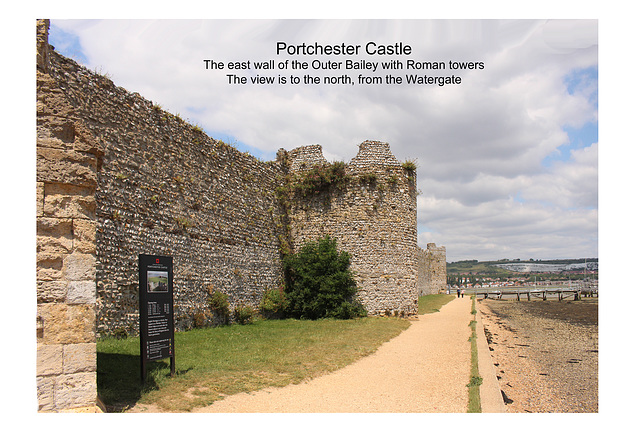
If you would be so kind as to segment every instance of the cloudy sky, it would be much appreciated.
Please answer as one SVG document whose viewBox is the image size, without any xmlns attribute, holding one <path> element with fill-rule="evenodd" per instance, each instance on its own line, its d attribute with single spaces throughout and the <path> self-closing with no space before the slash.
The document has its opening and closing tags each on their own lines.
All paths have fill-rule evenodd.
<svg viewBox="0 0 640 427">
<path fill-rule="evenodd" d="M 465 259 L 491 260 L 504 258 L 543 259 L 598 256 L 598 20 L 120 20 L 79 20 L 51 19 L 50 41 L 57 51 L 98 72 L 108 75 L 115 83 L 202 127 L 210 136 L 230 142 L 264 160 L 272 160 L 280 147 L 291 149 L 301 145 L 320 144 L 327 159 L 350 161 L 362 140 L 385 140 L 399 160 L 416 159 L 418 166 L 418 244 L 424 247 L 430 241 L 447 247 L 448 262 Z M 360 55 L 330 55 L 276 54 L 277 42 L 293 45 L 360 45 Z M 461 84 L 440 86 L 405 83 L 407 75 L 460 76 Z M 293 84 L 290 76 L 338 76 L 349 75 L 355 84 Z M 411 54 L 370 55 L 365 50 L 368 42 L 384 45 L 411 45 Z M 257 75 L 286 78 L 284 84 L 229 84 L 228 74 L 250 78 Z M 358 76 L 403 77 L 403 84 L 358 84 Z M 407 70 L 408 61 L 446 63 L 446 70 Z M 450 70 L 449 61 L 483 63 L 483 69 Z M 254 63 L 273 59 L 287 68 L 256 71 Z M 377 64 L 378 69 L 345 70 L 347 60 Z M 340 70 L 313 70 L 313 61 L 341 63 Z M 404 69 L 382 70 L 381 63 L 399 59 Z M 249 70 L 229 70 L 228 62 L 251 62 Z M 309 70 L 292 70 L 292 60 L 308 62 Z M 224 69 L 207 69 L 204 59 L 224 63 Z"/>
</svg>

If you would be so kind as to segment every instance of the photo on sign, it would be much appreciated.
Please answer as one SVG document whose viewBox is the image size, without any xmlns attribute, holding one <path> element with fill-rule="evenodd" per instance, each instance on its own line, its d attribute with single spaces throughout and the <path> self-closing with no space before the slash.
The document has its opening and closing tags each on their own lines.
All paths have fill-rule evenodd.
<svg viewBox="0 0 640 427">
<path fill-rule="evenodd" d="M 147 280 L 148 292 L 154 293 L 168 292 L 168 272 L 152 271 L 147 271 Z"/>
</svg>

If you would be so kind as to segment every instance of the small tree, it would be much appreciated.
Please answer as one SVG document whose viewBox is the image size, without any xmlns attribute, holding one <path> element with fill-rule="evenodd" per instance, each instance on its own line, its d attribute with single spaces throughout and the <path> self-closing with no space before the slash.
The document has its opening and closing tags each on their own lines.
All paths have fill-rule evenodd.
<svg viewBox="0 0 640 427">
<path fill-rule="evenodd" d="M 366 311 L 360 303 L 353 301 L 357 288 L 350 268 L 350 255 L 344 251 L 338 252 L 336 240 L 327 236 L 317 241 L 309 241 L 295 254 L 287 255 L 284 259 L 284 265 L 286 274 L 285 289 L 286 297 L 289 302 L 288 309 L 289 315 L 299 318 L 316 319 L 325 317 L 350 318 L 366 315 Z"/>
</svg>

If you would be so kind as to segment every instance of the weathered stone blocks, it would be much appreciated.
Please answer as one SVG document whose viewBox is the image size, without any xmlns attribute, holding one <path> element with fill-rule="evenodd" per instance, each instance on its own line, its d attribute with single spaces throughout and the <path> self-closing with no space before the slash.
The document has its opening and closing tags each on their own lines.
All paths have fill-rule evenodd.
<svg viewBox="0 0 640 427">
<path fill-rule="evenodd" d="M 37 299 L 38 303 L 64 302 L 67 296 L 67 282 L 59 281 L 53 281 L 45 280 L 43 281 L 37 281 Z"/>
<path fill-rule="evenodd" d="M 71 219 L 62 219 L 46 217 L 42 217 L 37 219 L 37 244 L 36 248 L 37 252 L 58 253 L 70 253 L 73 249 L 74 240 L 72 228 L 73 223 Z"/>
<path fill-rule="evenodd" d="M 74 252 L 75 253 L 65 256 L 63 264 L 62 272 L 65 278 L 70 281 L 78 281 L 95 280 L 96 266 L 96 258 L 91 254 L 86 254 Z"/>
<path fill-rule="evenodd" d="M 37 119 L 36 254 L 37 302 L 36 335 L 38 343 L 36 373 L 38 393 L 38 411 L 62 411 L 75 408 L 95 406 L 97 394 L 96 386 L 95 267 L 95 217 L 96 207 L 95 194 L 100 150 L 95 140 L 88 136 L 72 116 L 74 110 L 55 79 L 43 72 L 51 71 L 50 54 L 46 40 L 46 29 L 49 24 L 45 21 L 38 26 Z"/>
<path fill-rule="evenodd" d="M 92 155 L 72 150 L 63 150 L 52 148 L 38 147 L 36 152 L 37 156 L 37 181 L 44 182 L 54 182 L 93 187 L 97 186 L 97 173 L 96 175 L 97 162 L 96 157 Z"/>
<path fill-rule="evenodd" d="M 95 221 L 75 218 L 72 224 L 73 244 L 75 252 L 79 252 L 87 254 L 94 254 L 95 256 L 96 250 L 95 240 L 96 234 L 96 226 Z"/>
<path fill-rule="evenodd" d="M 44 183 L 42 182 L 37 182 L 36 191 L 36 216 L 39 217 L 43 216 L 44 212 Z"/>
<path fill-rule="evenodd" d="M 96 404 L 97 389 L 96 372 L 83 372 L 72 374 L 58 376 L 55 380 L 54 392 L 56 409 L 58 410 L 77 407 L 82 407 Z"/>
<path fill-rule="evenodd" d="M 38 305 L 37 314 L 42 324 L 42 337 L 38 342 L 45 344 L 95 343 L 95 308 L 93 304 L 76 304 L 45 303 Z"/>
<path fill-rule="evenodd" d="M 86 280 L 84 281 L 69 281 L 67 288 L 66 301 L 70 304 L 96 304 L 96 284 L 95 280 Z"/>
<path fill-rule="evenodd" d="M 78 344 L 68 344 L 63 347 L 63 374 L 72 374 L 82 372 L 95 372 L 97 366 L 95 344 L 93 343 L 82 343 Z"/>
<path fill-rule="evenodd" d="M 95 219 L 96 203 L 94 196 L 85 196 L 78 194 L 72 194 L 48 193 L 45 186 L 44 211 L 44 215 L 59 218 L 68 218 Z"/>
<path fill-rule="evenodd" d="M 37 265 L 36 276 L 39 281 L 57 281 L 63 279 L 62 270 L 64 255 L 60 253 L 37 252 L 36 257 Z"/>
<path fill-rule="evenodd" d="M 37 376 L 36 379 L 37 392 L 38 406 L 38 411 L 55 411 L 55 398 L 54 394 L 55 386 L 55 376 Z M 38 363 L 43 363 L 39 359 Z"/>
<path fill-rule="evenodd" d="M 36 376 L 44 376 L 59 375 L 63 373 L 63 345 L 59 344 L 51 345 L 38 344 L 37 349 L 37 363 Z"/>
</svg>

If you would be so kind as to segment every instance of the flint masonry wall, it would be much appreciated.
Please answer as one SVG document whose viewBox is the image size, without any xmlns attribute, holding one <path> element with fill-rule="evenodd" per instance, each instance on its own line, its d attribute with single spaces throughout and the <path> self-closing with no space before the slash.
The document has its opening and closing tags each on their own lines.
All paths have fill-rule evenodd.
<svg viewBox="0 0 640 427">
<path fill-rule="evenodd" d="M 420 296 L 424 295 L 442 293 L 446 291 L 446 248 L 443 246 L 437 247 L 435 243 L 428 243 L 426 249 L 418 248 L 418 263 L 419 267 L 418 280 L 418 287 Z"/>
<path fill-rule="evenodd" d="M 337 239 L 339 249 L 349 252 L 352 256 L 351 268 L 354 272 L 359 289 L 357 296 L 371 315 L 413 315 L 417 313 L 417 240 L 415 172 L 405 170 L 392 153 L 387 143 L 366 140 L 360 146 L 359 152 L 346 166 L 347 184 L 342 188 L 333 187 L 329 190 L 305 196 L 298 194 L 293 195 L 289 215 L 293 249 L 297 250 L 306 240 L 319 238 L 328 234 Z M 288 153 L 288 164 L 294 181 L 315 167 L 328 165 L 318 145 L 297 148 Z"/>
<path fill-rule="evenodd" d="M 282 275 L 276 221 L 280 207 L 274 195 L 283 171 L 276 162 L 262 162 L 223 143 L 210 138 L 198 129 L 141 97 L 116 86 L 108 79 L 94 73 L 59 55 L 52 52 L 50 72 L 84 127 L 105 146 L 99 167 L 95 197 L 96 241 L 97 333 L 117 333 L 138 334 L 138 254 L 145 253 L 172 256 L 174 261 L 174 290 L 176 325 L 178 329 L 190 328 L 196 318 L 203 325 L 215 323 L 215 318 L 208 308 L 207 299 L 212 292 L 220 291 L 228 295 L 231 308 L 245 303 L 256 308 L 265 289 L 279 285 Z"/>
</svg>

